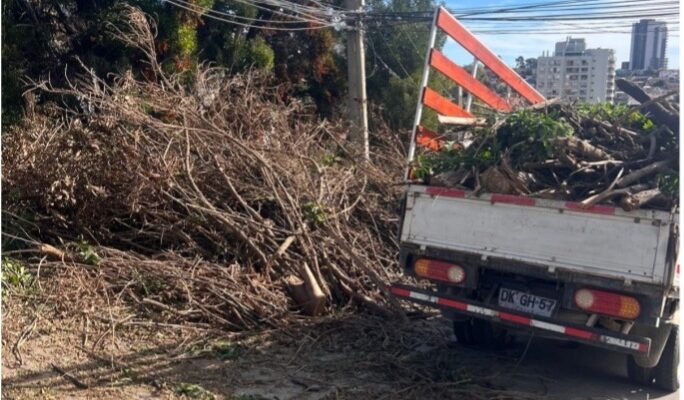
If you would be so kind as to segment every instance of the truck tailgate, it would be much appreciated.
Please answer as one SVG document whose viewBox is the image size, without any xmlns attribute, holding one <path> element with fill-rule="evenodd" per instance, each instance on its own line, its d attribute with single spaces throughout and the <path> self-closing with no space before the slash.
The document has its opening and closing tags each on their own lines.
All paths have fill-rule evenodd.
<svg viewBox="0 0 684 400">
<path fill-rule="evenodd" d="M 627 212 L 608 206 L 595 206 L 586 210 L 576 203 L 503 195 L 485 195 L 477 197 L 465 191 L 415 185 L 410 185 L 407 192 L 407 202 L 401 237 L 402 242 L 417 245 L 513 260 L 529 264 L 552 267 L 605 277 L 665 285 L 669 279 L 666 260 L 672 215 L 668 212 L 645 210 Z"/>
</svg>

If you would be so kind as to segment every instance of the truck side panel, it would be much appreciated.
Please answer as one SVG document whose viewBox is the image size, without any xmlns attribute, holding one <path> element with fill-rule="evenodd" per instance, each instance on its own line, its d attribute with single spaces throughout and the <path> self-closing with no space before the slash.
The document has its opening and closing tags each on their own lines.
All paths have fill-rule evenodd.
<svg viewBox="0 0 684 400">
<path fill-rule="evenodd" d="M 525 205 L 494 203 L 477 199 L 431 196 L 419 191 L 409 191 L 401 238 L 403 242 L 514 260 L 544 266 L 550 266 L 583 273 L 655 284 L 666 284 L 666 257 L 669 226 L 666 220 L 576 212 L 548 207 L 532 207 Z M 658 217 L 667 218 L 668 213 L 660 213 Z"/>
</svg>

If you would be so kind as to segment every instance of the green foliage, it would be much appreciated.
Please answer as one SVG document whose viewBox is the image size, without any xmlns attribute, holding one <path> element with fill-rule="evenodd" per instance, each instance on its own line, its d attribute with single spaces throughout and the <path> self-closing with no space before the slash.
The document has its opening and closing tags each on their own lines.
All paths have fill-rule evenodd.
<svg viewBox="0 0 684 400">
<path fill-rule="evenodd" d="M 382 115 L 391 129 L 407 129 L 411 127 L 418 98 L 418 90 L 422 74 L 429 37 L 429 30 L 418 30 L 410 25 L 397 25 L 367 31 L 368 52 L 366 56 L 367 88 L 369 100 L 382 106 Z M 370 0 L 367 6 L 374 12 L 395 12 L 414 11 L 418 9 L 432 9 L 435 4 L 430 0 Z M 443 94 L 447 94 L 453 86 L 448 79 L 437 73 L 433 73 L 429 85 L 433 89 Z M 436 130 L 438 126 L 435 112 L 429 111 L 424 113 L 421 124 L 429 129 Z M 441 50 L 446 40 L 445 36 L 439 34 L 435 47 Z"/>
<path fill-rule="evenodd" d="M 233 360 L 239 358 L 243 351 L 241 347 L 232 342 L 224 341 L 218 341 L 213 343 L 211 347 L 214 354 L 221 360 Z"/>
<path fill-rule="evenodd" d="M 413 171 L 417 178 L 421 179 L 445 171 L 454 171 L 462 167 L 468 169 L 475 167 L 479 170 L 483 170 L 497 163 L 503 152 L 510 152 L 512 160 L 521 159 L 528 161 L 540 161 L 553 156 L 554 147 L 552 142 L 554 138 L 573 136 L 573 129 L 569 124 L 561 119 L 555 114 L 543 114 L 526 110 L 522 110 L 510 115 L 492 138 L 483 138 L 482 145 L 471 146 L 464 150 L 452 143 L 447 143 L 442 151 L 425 153 L 417 156 Z"/>
<path fill-rule="evenodd" d="M 638 129 L 646 133 L 649 133 L 656 129 L 655 124 L 649 119 L 644 116 L 641 112 L 637 111 L 633 111 L 627 116 L 628 126 L 629 127 Z"/>
<path fill-rule="evenodd" d="M 338 163 L 342 161 L 342 158 L 337 155 L 333 153 L 328 153 L 324 155 L 323 156 L 321 161 L 324 166 L 329 166 L 327 167 L 333 166 Z"/>
<path fill-rule="evenodd" d="M 308 222 L 314 226 L 319 226 L 323 224 L 326 220 L 326 214 L 324 209 L 318 203 L 310 202 L 303 205 L 303 213 L 305 218 Z"/>
<path fill-rule="evenodd" d="M 383 116 L 391 128 L 397 129 L 402 128 L 406 129 L 412 126 L 419 94 L 418 90 L 420 81 L 422 74 L 422 70 L 417 70 L 413 75 L 402 79 L 394 76 L 390 77 L 385 87 L 380 93 L 380 99 L 383 109 Z M 429 87 L 445 95 L 453 85 L 447 78 L 434 73 L 429 82 Z M 437 131 L 440 125 L 437 118 L 437 114 L 433 111 L 428 109 L 424 109 L 421 120 L 421 125 L 430 130 Z"/>
<path fill-rule="evenodd" d="M 198 7 L 208 9 L 212 9 L 214 5 L 215 1 L 213 0 L 194 0 L 194 5 L 195 3 Z"/>
<path fill-rule="evenodd" d="M 607 103 L 587 104 L 580 104 L 578 111 L 581 117 L 586 118 L 592 118 L 601 121 L 606 121 L 613 124 L 649 133 L 655 129 L 655 124 L 638 110 L 634 110 L 623 104 L 611 104 Z"/>
<path fill-rule="evenodd" d="M 274 66 L 275 55 L 272 48 L 260 37 L 248 39 L 243 35 L 239 34 L 229 33 L 220 44 L 211 45 L 210 53 L 213 61 L 230 68 L 237 72 L 243 71 L 249 68 L 254 68 L 266 71 L 271 71 Z"/>
<path fill-rule="evenodd" d="M 658 187 L 661 191 L 661 192 L 669 197 L 676 198 L 679 196 L 679 178 L 677 174 L 664 174 L 658 177 Z"/>
<path fill-rule="evenodd" d="M 260 37 L 258 37 L 248 41 L 248 58 L 251 62 L 251 66 L 255 68 L 267 71 L 271 71 L 273 69 L 275 56 L 273 51 L 269 45 Z"/>
<path fill-rule="evenodd" d="M 499 149 L 509 149 L 511 153 L 511 159 L 523 159 L 527 161 L 540 161 L 553 156 L 552 140 L 559 137 L 568 137 L 573 135 L 573 128 L 565 121 L 560 118 L 555 113 L 543 114 L 527 110 L 523 110 L 513 114 L 507 118 L 505 123 L 498 129 L 495 147 Z M 518 157 L 522 153 L 525 157 Z"/>
<path fill-rule="evenodd" d="M 34 279 L 33 277 L 25 266 L 21 261 L 7 257 L 2 257 L 1 279 L 3 291 L 3 295 L 8 291 L 20 291 L 22 292 L 32 288 L 34 283 Z"/>
<path fill-rule="evenodd" d="M 476 166 L 479 169 L 483 169 L 493 165 L 498 161 L 498 152 L 490 146 L 484 146 L 480 148 L 471 147 L 464 151 L 453 142 L 447 142 L 443 150 L 435 152 L 429 152 L 417 156 L 413 171 L 414 175 L 420 180 L 432 175 L 447 171 L 455 171 L 461 168 L 469 169 Z"/>
<path fill-rule="evenodd" d="M 175 387 L 174 392 L 178 395 L 183 396 L 190 399 L 203 400 L 215 400 L 216 397 L 213 394 L 202 387 L 196 384 L 188 383 L 180 383 Z"/>
<path fill-rule="evenodd" d="M 419 85 L 416 77 L 407 77 L 402 79 L 398 77 L 390 77 L 384 90 L 381 91 L 379 101 L 382 105 L 383 109 L 383 116 L 392 128 L 407 128 L 411 126 L 414 116 L 412 111 L 415 109 L 418 98 L 418 89 Z"/>
<path fill-rule="evenodd" d="M 178 26 L 177 32 L 176 43 L 178 53 L 182 56 L 187 56 L 195 54 L 198 46 L 197 39 L 197 32 L 195 27 L 190 24 L 182 24 Z"/>
<path fill-rule="evenodd" d="M 81 235 L 75 245 L 78 251 L 80 257 L 86 264 L 93 265 L 98 265 L 101 260 L 99 256 L 96 252 L 94 247 L 85 241 Z"/>
<path fill-rule="evenodd" d="M 447 145 L 444 150 L 436 152 L 430 152 L 423 154 L 417 156 L 413 172 L 416 178 L 420 179 L 424 179 L 429 176 L 443 171 L 456 170 L 464 163 L 465 156 L 460 149 L 455 149 L 451 146 Z"/>
<path fill-rule="evenodd" d="M 621 122 L 628 118 L 631 110 L 624 104 L 618 104 L 614 105 L 609 103 L 595 103 L 597 104 L 581 103 L 577 111 L 582 118 L 592 118 L 601 121 L 607 121 L 613 123 Z"/>
<path fill-rule="evenodd" d="M 193 13 L 156 0 L 134 0 L 131 4 L 141 9 L 157 21 L 156 49 L 159 61 L 167 72 L 191 71 L 199 62 L 210 62 L 240 72 L 249 67 L 270 71 L 298 97 L 313 99 L 319 112 L 325 116 L 333 116 L 346 89 L 344 53 L 339 51 L 345 37 L 332 29 L 292 32 L 283 32 L 249 29 L 197 16 Z M 67 85 L 66 76 L 80 70 L 79 60 L 106 80 L 129 70 L 138 75 L 151 76 L 140 52 L 114 40 L 107 27 L 121 25 L 118 0 L 79 1 L 57 0 L 39 0 L 33 1 L 9 0 L 2 3 L 2 87 L 2 106 L 3 128 L 21 119 L 23 105 L 22 94 L 26 89 L 24 77 L 39 80 L 49 77 L 55 86 Z M 369 99 L 382 107 L 391 128 L 410 128 L 417 98 L 417 88 L 424 61 L 428 32 L 403 24 L 380 30 L 368 30 Z M 193 0 L 193 4 L 205 9 L 214 9 L 244 17 L 265 20 L 279 17 L 270 12 L 236 0 Z M 368 4 L 371 10 L 380 12 L 407 11 L 433 8 L 432 0 L 373 0 Z M 447 94 L 451 86 L 443 86 L 437 73 L 430 87 Z M 423 124 L 436 129 L 436 115 L 427 111 Z M 446 38 L 439 36 L 436 48 L 442 47 Z M 65 101 L 38 97 L 37 102 L 50 100 Z"/>
</svg>

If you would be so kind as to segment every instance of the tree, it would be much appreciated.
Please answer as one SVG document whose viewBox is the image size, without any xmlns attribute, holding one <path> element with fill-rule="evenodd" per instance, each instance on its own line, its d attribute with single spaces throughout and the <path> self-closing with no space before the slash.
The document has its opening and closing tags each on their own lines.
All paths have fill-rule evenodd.
<svg viewBox="0 0 684 400">
<path fill-rule="evenodd" d="M 525 60 L 523 56 L 518 56 L 515 60 L 517 69 L 524 69 L 525 67 Z"/>
<path fill-rule="evenodd" d="M 417 29 L 411 25 L 402 24 L 381 26 L 367 31 L 366 39 L 367 43 L 366 68 L 368 77 L 367 83 L 369 100 L 382 105 L 383 115 L 390 127 L 394 129 L 411 127 L 418 98 L 418 89 L 423 70 L 429 37 L 429 30 Z M 371 0 L 368 5 L 373 11 L 384 12 L 398 12 L 434 9 L 434 3 L 430 0 L 392 0 L 388 2 L 380 0 Z M 452 85 L 447 79 L 435 73 L 430 83 L 431 87 L 445 94 Z M 436 119 L 433 113 L 428 112 L 425 117 L 426 125 L 436 129 Z M 441 49 L 446 41 L 444 36 L 440 34 L 435 45 L 436 49 Z"/>
</svg>

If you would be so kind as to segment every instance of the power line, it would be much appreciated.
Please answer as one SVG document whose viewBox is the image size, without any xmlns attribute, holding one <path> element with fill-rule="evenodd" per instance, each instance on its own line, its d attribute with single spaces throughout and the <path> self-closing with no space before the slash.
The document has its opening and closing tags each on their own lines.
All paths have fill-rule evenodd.
<svg viewBox="0 0 684 400">
<path fill-rule="evenodd" d="M 264 25 L 256 25 L 237 21 L 233 19 L 229 19 L 202 11 L 195 6 L 188 6 L 185 4 L 191 4 L 185 2 L 182 0 L 164 0 L 164 1 L 173 5 L 191 12 L 203 17 L 205 17 L 219 21 L 247 28 L 251 28 L 267 30 L 282 31 L 299 31 L 321 29 L 329 28 L 335 25 L 331 23 L 323 24 L 316 22 L 303 21 L 302 23 L 314 23 L 318 24 L 317 26 L 299 27 L 276 27 Z"/>
</svg>

